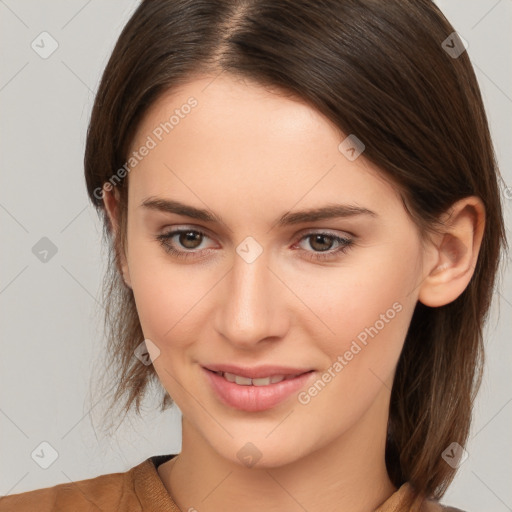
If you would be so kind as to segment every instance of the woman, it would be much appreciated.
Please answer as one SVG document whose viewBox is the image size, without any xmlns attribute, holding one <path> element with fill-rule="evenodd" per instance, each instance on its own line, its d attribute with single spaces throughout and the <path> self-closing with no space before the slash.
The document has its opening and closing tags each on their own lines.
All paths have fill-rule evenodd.
<svg viewBox="0 0 512 512">
<path fill-rule="evenodd" d="M 483 326 L 490 304 L 501 251 L 506 246 L 495 159 L 479 90 L 464 44 L 436 6 L 430 0 L 216 1 L 143 1 L 122 32 L 104 73 L 92 113 L 85 156 L 85 175 L 89 196 L 102 217 L 111 254 L 107 291 L 109 350 L 118 381 L 112 402 L 123 411 L 137 410 L 150 382 L 162 383 L 162 410 L 176 403 L 182 414 L 182 452 L 151 457 L 128 471 L 6 497 L 0 501 L 0 510 L 176 510 L 447 511 L 439 502 L 464 458 L 473 401 L 481 377 Z"/>
</svg>

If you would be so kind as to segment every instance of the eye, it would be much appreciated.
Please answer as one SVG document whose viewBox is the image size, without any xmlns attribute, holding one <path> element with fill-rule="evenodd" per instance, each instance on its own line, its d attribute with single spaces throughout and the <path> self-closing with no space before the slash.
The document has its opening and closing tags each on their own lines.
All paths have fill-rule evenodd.
<svg viewBox="0 0 512 512">
<path fill-rule="evenodd" d="M 205 238 L 211 238 L 204 232 L 196 229 L 188 228 L 183 228 L 170 231 L 156 236 L 165 251 L 180 259 L 197 258 L 203 252 L 209 249 L 199 247 Z M 301 251 L 307 254 L 306 258 L 315 261 L 320 261 L 333 260 L 340 254 L 347 252 L 350 247 L 353 243 L 353 239 L 345 238 L 326 232 L 311 232 L 301 237 L 297 245 L 299 245 L 305 240 L 310 239 L 309 246 L 314 249 L 311 251 L 301 248 Z M 332 246 L 337 244 L 336 248 L 332 249 Z"/>
<path fill-rule="evenodd" d="M 340 236 L 325 232 L 313 232 L 305 235 L 301 238 L 300 242 L 309 239 L 308 245 L 314 249 L 313 252 L 305 250 L 308 253 L 307 258 L 320 261 L 333 260 L 340 254 L 347 252 L 353 243 L 353 239 L 340 237 Z M 332 244 L 338 244 L 336 248 L 332 249 Z"/>
<path fill-rule="evenodd" d="M 197 257 L 195 253 L 202 252 L 203 249 L 191 252 L 191 251 L 198 248 L 204 237 L 209 238 L 207 234 L 199 230 L 188 228 L 184 228 L 157 235 L 156 238 L 161 244 L 165 251 L 179 258 L 186 259 L 190 257 Z M 185 248 L 185 250 L 176 249 L 175 244 L 172 239 L 178 236 L 177 241 L 180 246 Z"/>
</svg>

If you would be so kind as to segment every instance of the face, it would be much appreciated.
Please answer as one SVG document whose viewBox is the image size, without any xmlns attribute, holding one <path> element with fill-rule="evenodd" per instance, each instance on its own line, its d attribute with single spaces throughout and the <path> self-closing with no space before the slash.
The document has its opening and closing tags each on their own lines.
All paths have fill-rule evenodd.
<svg viewBox="0 0 512 512">
<path fill-rule="evenodd" d="M 409 218 L 394 187 L 362 155 L 355 159 L 338 148 L 346 136 L 314 109 L 304 103 L 253 84 L 225 76 L 215 78 L 199 78 L 155 102 L 141 123 L 131 149 L 138 154 L 128 174 L 129 190 L 125 279 L 133 290 L 144 335 L 158 350 L 149 348 L 159 380 L 183 412 L 184 421 L 220 455 L 237 463 L 249 440 L 263 456 L 262 461 L 269 466 L 287 463 L 347 436 L 365 422 L 377 403 L 386 412 L 394 373 L 417 298 L 425 261 L 417 228 Z M 230 383 L 204 368 L 216 365 L 234 365 L 248 370 L 267 365 L 278 365 L 307 375 L 265 387 Z M 172 201 L 210 212 L 211 218 L 178 213 L 164 201 Z M 296 213 L 344 205 L 345 215 L 306 217 Z M 386 416 L 373 416 L 374 428 L 386 431 Z M 286 370 L 266 370 L 266 375 L 284 374 Z"/>
</svg>

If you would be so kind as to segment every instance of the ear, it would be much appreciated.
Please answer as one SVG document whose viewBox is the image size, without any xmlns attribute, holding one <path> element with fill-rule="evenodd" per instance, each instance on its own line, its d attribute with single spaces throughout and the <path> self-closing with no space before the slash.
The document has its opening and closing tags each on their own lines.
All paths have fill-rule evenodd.
<svg viewBox="0 0 512 512">
<path fill-rule="evenodd" d="M 113 233 L 114 240 L 121 270 L 125 284 L 132 289 L 129 271 L 129 269 L 126 257 L 120 246 L 119 227 L 119 191 L 111 186 L 104 186 L 102 190 L 102 196 L 106 213 L 107 213 Z"/>
<path fill-rule="evenodd" d="M 471 196 L 457 201 L 444 215 L 442 232 L 434 239 L 433 246 L 435 264 L 421 284 L 418 298 L 425 306 L 436 307 L 445 305 L 453 301 L 463 293 L 469 283 L 475 269 L 484 231 L 485 221 L 485 208 L 479 197 Z"/>
</svg>

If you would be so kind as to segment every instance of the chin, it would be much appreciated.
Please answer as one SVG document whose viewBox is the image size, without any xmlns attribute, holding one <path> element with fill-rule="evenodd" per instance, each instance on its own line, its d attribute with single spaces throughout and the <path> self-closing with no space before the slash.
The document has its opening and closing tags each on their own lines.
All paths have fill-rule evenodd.
<svg viewBox="0 0 512 512">
<path fill-rule="evenodd" d="M 269 469 L 282 467 L 294 463 L 299 460 L 307 454 L 298 449 L 298 445 L 304 451 L 303 443 L 299 444 L 288 437 L 290 444 L 284 444 L 281 436 L 272 441 L 265 439 L 266 432 L 259 441 L 249 436 L 243 436 L 244 440 L 239 442 L 231 439 L 228 446 L 225 442 L 215 450 L 220 456 L 237 465 L 241 468 L 256 469 Z"/>
</svg>

